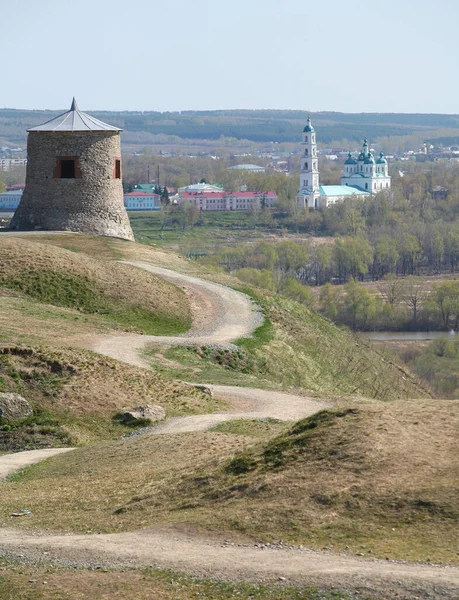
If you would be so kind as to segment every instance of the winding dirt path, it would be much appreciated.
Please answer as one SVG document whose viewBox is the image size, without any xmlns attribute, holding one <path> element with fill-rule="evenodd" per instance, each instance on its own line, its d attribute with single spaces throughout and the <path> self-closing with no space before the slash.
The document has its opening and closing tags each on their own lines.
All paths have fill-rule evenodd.
<svg viewBox="0 0 459 600">
<path fill-rule="evenodd" d="M 259 309 L 247 295 L 222 285 L 193 276 L 180 273 L 164 268 L 143 263 L 124 261 L 125 263 L 145 270 L 167 279 L 183 289 L 189 297 L 191 307 L 193 323 L 192 327 L 187 333 L 177 336 L 123 335 L 109 335 L 93 336 L 87 340 L 88 346 L 96 352 L 139 367 L 150 367 L 138 354 L 148 346 L 152 344 L 176 346 L 181 345 L 209 345 L 221 347 L 234 347 L 233 341 L 239 338 L 250 336 L 263 322 L 263 317 Z"/>
<path fill-rule="evenodd" d="M 172 417 L 148 430 L 152 434 L 165 434 L 207 430 L 222 422 L 238 419 L 254 419 L 271 418 L 286 421 L 294 421 L 309 416 L 326 407 L 330 404 L 313 400 L 307 397 L 280 392 L 262 390 L 254 388 L 244 388 L 233 386 L 213 385 L 208 386 L 215 395 L 228 401 L 234 410 L 230 412 L 214 413 L 202 415 L 196 415 L 181 417 Z"/>
</svg>

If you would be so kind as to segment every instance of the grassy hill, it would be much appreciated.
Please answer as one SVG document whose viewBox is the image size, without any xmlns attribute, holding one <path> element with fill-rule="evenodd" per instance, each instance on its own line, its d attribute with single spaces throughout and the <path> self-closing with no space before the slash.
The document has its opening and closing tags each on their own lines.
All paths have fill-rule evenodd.
<svg viewBox="0 0 459 600">
<path fill-rule="evenodd" d="M 171 333 L 181 333 L 189 328 L 191 321 L 190 309 L 184 291 L 158 277 L 130 266 L 93 258 L 80 251 L 76 252 L 18 238 L 1 237 L 0 242 L 0 289 L 18 292 L 22 297 L 31 298 L 42 304 L 64 307 L 86 314 L 100 316 L 102 320 L 108 321 L 118 328 L 152 334 Z"/>
<path fill-rule="evenodd" d="M 124 364 L 88 351 L 77 349 L 52 349 L 48 347 L 31 347 L 22 345 L 0 344 L 0 392 L 13 392 L 25 396 L 35 410 L 33 416 L 8 424 L 0 422 L 0 452 L 23 450 L 45 447 L 87 444 L 104 439 L 117 438 L 133 429 L 121 425 L 115 418 L 120 410 L 147 404 L 159 404 L 165 408 L 167 416 L 211 412 L 226 405 L 179 381 L 172 381 L 154 372 Z"/>
<path fill-rule="evenodd" d="M 458 403 L 433 399 L 417 379 L 386 355 L 301 304 L 251 288 L 245 289 L 263 309 L 266 320 L 252 338 L 238 340 L 239 350 L 224 352 L 208 347 L 152 350 L 151 358 L 159 373 L 140 370 L 76 349 L 55 349 L 53 322 L 64 328 L 63 311 L 99 319 L 101 314 L 85 312 L 99 302 L 109 302 L 110 317 L 115 324 L 113 304 L 127 311 L 133 306 L 163 314 L 173 292 L 175 317 L 185 320 L 184 298 L 174 287 L 133 268 L 111 262 L 113 258 L 146 262 L 209 278 L 234 287 L 241 283 L 224 274 L 209 270 L 162 249 L 85 236 L 70 235 L 23 240 L 0 238 L 3 287 L 9 293 L 0 300 L 9 317 L 13 299 L 29 309 L 41 306 L 39 335 L 41 347 L 35 350 L 16 344 L 20 325 L 8 334 L 15 343 L 4 344 L 0 357 L 0 376 L 4 390 L 21 391 L 31 398 L 36 410 L 33 420 L 5 433 L 19 435 L 18 448 L 32 438 L 40 446 L 42 434 L 57 446 L 74 440 L 87 446 L 28 469 L 2 484 L 1 510 L 6 515 L 20 505 L 32 509 L 33 519 L 21 520 L 17 526 L 74 531 L 121 531 L 162 523 L 176 523 L 269 541 L 282 539 L 294 543 L 374 556 L 450 562 L 457 559 L 454 533 L 458 519 L 456 458 L 457 454 Z M 177 379 L 290 390 L 328 400 L 333 407 L 297 424 L 236 422 L 222 425 L 209 432 L 116 439 L 123 431 L 112 419 L 120 407 L 148 402 L 165 405 L 169 415 L 221 411 L 222 404 L 187 387 Z M 65 343 L 70 346 L 95 324 L 70 322 Z"/>
<path fill-rule="evenodd" d="M 322 412 L 299 422 L 280 435 L 276 425 L 271 439 L 251 437 L 249 425 L 245 436 L 240 422 L 234 435 L 227 430 L 166 436 L 148 436 L 83 448 L 69 455 L 60 456 L 28 470 L 2 488 L 2 509 L 6 512 L 26 503 L 33 512 L 33 520 L 20 522 L 21 526 L 77 531 L 92 529 L 103 531 L 122 531 L 159 523 L 177 523 L 207 530 L 243 535 L 256 540 L 293 543 L 363 555 L 449 563 L 458 562 L 457 529 L 459 517 L 457 470 L 459 407 L 455 401 L 399 401 L 388 403 L 348 403 L 344 406 Z M 71 510 L 76 503 L 82 510 Z"/>
</svg>

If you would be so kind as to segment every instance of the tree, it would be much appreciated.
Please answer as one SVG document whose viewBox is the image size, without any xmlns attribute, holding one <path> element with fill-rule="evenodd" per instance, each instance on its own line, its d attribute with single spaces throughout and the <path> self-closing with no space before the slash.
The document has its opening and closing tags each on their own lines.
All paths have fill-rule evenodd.
<svg viewBox="0 0 459 600">
<path fill-rule="evenodd" d="M 281 283 L 280 290 L 281 293 L 286 296 L 308 306 L 312 305 L 313 296 L 311 290 L 306 286 L 302 284 L 295 279 L 291 278 L 287 278 Z"/>
<path fill-rule="evenodd" d="M 360 329 L 365 329 L 374 312 L 375 305 L 373 296 L 361 285 L 357 283 L 355 279 L 351 279 L 345 286 L 345 294 L 342 301 L 344 312 L 346 316 L 346 322 L 355 330 Z"/>
<path fill-rule="evenodd" d="M 374 248 L 374 257 L 372 271 L 373 279 L 378 279 L 391 272 L 395 272 L 397 263 L 399 259 L 399 254 L 393 240 L 390 236 L 385 234 L 380 236 L 376 241 Z"/>
<path fill-rule="evenodd" d="M 349 276 L 355 279 L 362 278 L 368 272 L 368 268 L 373 260 L 373 250 L 367 238 L 361 235 L 356 237 L 338 238 L 335 243 L 333 254 L 334 262 L 338 272 L 338 276 L 341 282 L 346 282 Z"/>
<path fill-rule="evenodd" d="M 4 182 L 0 180 L 0 194 L 5 192 L 6 190 L 6 186 Z"/>
<path fill-rule="evenodd" d="M 421 278 L 414 276 L 409 276 L 404 281 L 404 300 L 411 310 L 413 323 L 417 326 L 417 321 L 420 310 L 426 298 L 426 292 L 423 287 Z"/>
<path fill-rule="evenodd" d="M 394 307 L 402 300 L 404 292 L 404 284 L 403 280 L 399 278 L 393 273 L 388 273 L 384 278 L 384 284 L 382 287 L 382 293 L 386 300 L 388 304 Z"/>
<path fill-rule="evenodd" d="M 170 200 L 168 191 L 166 187 L 164 186 L 162 189 L 160 197 L 161 204 L 165 205 L 169 205 L 170 204 Z"/>
<path fill-rule="evenodd" d="M 320 309 L 321 313 L 331 320 L 336 322 L 338 313 L 338 290 L 329 283 L 326 283 L 320 290 L 319 299 Z"/>
<path fill-rule="evenodd" d="M 452 327 L 455 331 L 459 331 L 459 281 L 444 281 L 439 284 L 434 284 L 433 295 L 442 319 L 443 326 L 446 330 Z"/>
</svg>

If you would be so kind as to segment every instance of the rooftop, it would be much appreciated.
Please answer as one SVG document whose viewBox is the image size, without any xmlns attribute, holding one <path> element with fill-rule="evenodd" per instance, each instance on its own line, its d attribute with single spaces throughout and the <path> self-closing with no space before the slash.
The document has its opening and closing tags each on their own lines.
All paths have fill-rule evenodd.
<svg viewBox="0 0 459 600">
<path fill-rule="evenodd" d="M 41 125 L 32 128 L 26 131 L 33 132 L 76 132 L 99 131 L 109 131 L 120 132 L 122 129 L 105 123 L 79 110 L 74 97 L 70 109 L 70 110 L 48 121 Z"/>
<path fill-rule="evenodd" d="M 259 165 L 251 164 L 240 164 L 227 168 L 230 170 L 244 170 L 261 171 L 265 171 L 265 168 Z"/>
<path fill-rule="evenodd" d="M 325 196 L 332 197 L 341 196 L 364 195 L 370 195 L 369 192 L 362 190 L 357 187 L 342 185 L 332 185 L 330 186 L 320 186 L 320 192 L 321 196 Z"/>
</svg>

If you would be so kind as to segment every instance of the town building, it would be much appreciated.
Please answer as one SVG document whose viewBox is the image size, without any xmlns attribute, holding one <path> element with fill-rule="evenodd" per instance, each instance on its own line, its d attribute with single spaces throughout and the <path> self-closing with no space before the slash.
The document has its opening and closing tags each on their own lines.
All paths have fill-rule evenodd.
<svg viewBox="0 0 459 600">
<path fill-rule="evenodd" d="M 143 211 L 160 210 L 161 206 L 160 197 L 158 194 L 139 191 L 135 191 L 124 194 L 124 205 L 127 211 Z"/>
<path fill-rule="evenodd" d="M 16 210 L 21 200 L 23 194 L 23 190 L 14 190 L 8 191 L 0 194 L 0 212 Z"/>
<path fill-rule="evenodd" d="M 265 168 L 259 165 L 251 164 L 239 164 L 228 168 L 227 170 L 240 170 L 252 172 L 257 173 L 265 173 Z"/>
<path fill-rule="evenodd" d="M 277 195 L 274 191 L 260 192 L 201 192 L 195 193 L 183 192 L 179 194 L 178 203 L 187 203 L 196 205 L 202 211 L 240 211 L 259 208 L 273 208 L 277 199 Z"/>
<path fill-rule="evenodd" d="M 215 185 L 204 183 L 196 183 L 198 184 L 193 184 L 185 186 L 178 188 L 178 194 L 185 193 L 190 193 L 213 192 L 222 192 L 224 191 L 223 187 Z"/>
<path fill-rule="evenodd" d="M 68 230 L 91 234 L 116 237 L 133 240 L 133 235 L 123 200 L 120 139 L 121 129 L 94 118 L 78 109 L 74 98 L 70 110 L 43 124 L 28 130 L 26 186 L 19 205 L 11 222 L 11 230 Z"/>
<path fill-rule="evenodd" d="M 349 153 L 344 165 L 344 171 L 341 181 L 341 185 L 325 186 L 320 186 L 316 133 L 309 116 L 302 135 L 302 143 L 300 171 L 300 185 L 296 199 L 299 207 L 314 209 L 323 208 L 335 203 L 343 201 L 347 198 L 356 196 L 363 197 L 390 189 L 391 179 L 388 172 L 388 165 L 382 151 L 376 161 L 365 138 L 362 150 L 356 159 Z"/>
<path fill-rule="evenodd" d="M 0 158 L 0 170 L 5 171 L 10 171 L 16 167 L 25 166 L 27 165 L 27 158 Z"/>
</svg>

